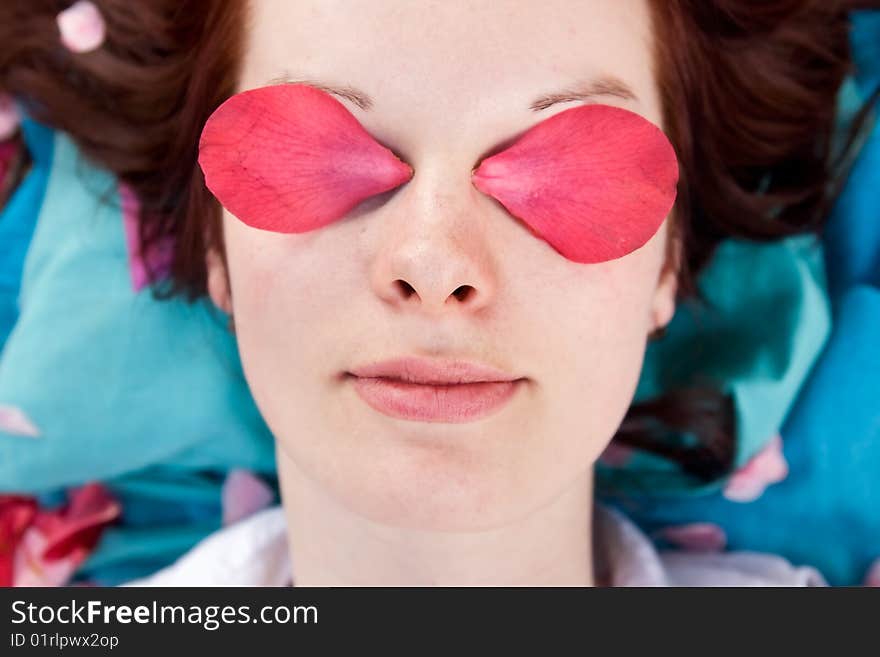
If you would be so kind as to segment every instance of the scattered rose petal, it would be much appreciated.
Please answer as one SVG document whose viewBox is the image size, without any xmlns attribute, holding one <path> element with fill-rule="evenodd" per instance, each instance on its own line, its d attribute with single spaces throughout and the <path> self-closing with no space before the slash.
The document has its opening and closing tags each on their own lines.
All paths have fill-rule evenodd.
<svg viewBox="0 0 880 657">
<path fill-rule="evenodd" d="M 139 228 L 140 224 L 140 203 L 134 191 L 127 185 L 120 182 L 118 186 L 123 220 L 123 224 L 129 260 L 129 265 L 132 287 L 136 293 L 148 285 L 150 281 L 148 266 L 152 269 L 157 278 L 167 277 L 170 272 L 173 254 L 173 240 L 166 238 L 153 243 L 147 253 L 143 253 L 140 238 Z"/>
<path fill-rule="evenodd" d="M 12 97 L 7 94 L 0 93 L 0 142 L 8 140 L 17 132 L 21 118 L 20 114 Z M 2 176 L 0 176 L 0 181 L 2 181 Z"/>
<path fill-rule="evenodd" d="M 870 587 L 880 587 L 880 558 L 878 558 L 869 569 L 865 578 L 864 585 Z"/>
<path fill-rule="evenodd" d="M 40 437 L 40 431 L 21 409 L 13 406 L 4 405 L 0 405 L 0 431 L 9 434 L 19 436 L 35 438 Z"/>
<path fill-rule="evenodd" d="M 604 465 L 611 467 L 621 467 L 626 465 L 630 460 L 635 452 L 632 448 L 612 442 L 606 448 L 600 456 L 599 461 Z"/>
<path fill-rule="evenodd" d="M 232 524 L 270 505 L 274 500 L 274 491 L 263 481 L 248 470 L 238 469 L 232 471 L 228 474 L 223 486 L 221 495 L 222 501 L 223 525 Z"/>
<path fill-rule="evenodd" d="M 65 505 L 57 509 L 41 510 L 35 498 L 20 496 L 0 496 L 0 586 L 56 586 L 65 585 L 93 550 L 106 526 L 120 515 L 121 508 L 104 486 L 94 483 L 70 491 Z"/>
<path fill-rule="evenodd" d="M 718 525 L 711 523 L 692 523 L 687 525 L 672 526 L 661 529 L 658 533 L 665 540 L 685 550 L 698 551 L 721 551 L 726 547 L 727 539 L 724 530 Z"/>
<path fill-rule="evenodd" d="M 32 522 L 37 512 L 37 503 L 33 498 L 13 495 L 0 495 L 0 587 L 12 586 L 14 568 L 13 563 L 17 548 L 24 534 Z"/>
<path fill-rule="evenodd" d="M 60 558 L 77 549 L 84 549 L 88 552 L 93 548 L 105 526 L 121 515 L 121 507 L 105 487 L 97 483 L 91 483 L 70 492 L 68 504 L 60 510 L 42 513 L 35 519 L 35 524 L 42 532 L 47 539 L 45 558 L 49 560 Z"/>
<path fill-rule="evenodd" d="M 788 474 L 788 465 L 782 450 L 782 437 L 778 435 L 772 438 L 763 449 L 756 454 L 745 464 L 732 475 L 724 489 L 723 494 L 729 500 L 739 502 L 750 502 L 760 497 L 769 485 L 784 480 Z"/>
<path fill-rule="evenodd" d="M 57 23 L 64 46 L 74 53 L 84 53 L 92 51 L 100 47 L 104 42 L 106 35 L 106 26 L 103 16 L 94 3 L 88 0 L 79 0 L 67 9 L 57 15 Z"/>
<path fill-rule="evenodd" d="M 87 551 L 80 549 L 72 551 L 62 558 L 51 560 L 44 558 L 48 539 L 35 527 L 31 527 L 26 532 L 18 546 L 15 556 L 13 585 L 17 587 L 52 587 L 65 585 L 88 555 Z"/>
</svg>

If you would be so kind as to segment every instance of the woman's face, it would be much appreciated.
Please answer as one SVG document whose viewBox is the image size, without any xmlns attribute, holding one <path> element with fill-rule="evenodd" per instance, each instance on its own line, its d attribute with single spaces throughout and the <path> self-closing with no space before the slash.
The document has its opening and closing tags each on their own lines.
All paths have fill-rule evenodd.
<svg viewBox="0 0 880 657">
<path fill-rule="evenodd" d="M 245 374 L 259 407 L 278 442 L 280 469 L 297 471 L 349 509 L 376 521 L 427 529 L 476 529 L 502 525 L 544 506 L 585 475 L 617 429 L 631 401 L 639 377 L 648 333 L 672 316 L 675 278 L 664 273 L 667 222 L 644 246 L 623 257 L 594 265 L 569 261 L 471 183 L 471 171 L 483 155 L 557 113 L 589 102 L 627 108 L 661 127 L 661 107 L 652 68 L 652 29 L 646 0 L 445 2 L 310 0 L 261 0 L 254 2 L 239 91 L 262 87 L 279 77 L 359 90 L 372 99 L 367 110 L 349 97 L 340 100 L 372 136 L 413 168 L 414 177 L 394 191 L 368 199 L 342 220 L 306 233 L 284 234 L 254 229 L 224 211 L 229 287 L 221 259 L 209 257 L 210 290 L 217 305 L 231 305 Z M 506 402 L 479 416 L 414 418 L 381 412 L 358 393 L 359 381 L 346 373 L 374 362 L 407 356 L 486 363 L 519 380 Z M 558 93 L 562 101 L 533 105 L 538 98 Z M 571 100 L 573 89 L 588 95 Z"/>
</svg>

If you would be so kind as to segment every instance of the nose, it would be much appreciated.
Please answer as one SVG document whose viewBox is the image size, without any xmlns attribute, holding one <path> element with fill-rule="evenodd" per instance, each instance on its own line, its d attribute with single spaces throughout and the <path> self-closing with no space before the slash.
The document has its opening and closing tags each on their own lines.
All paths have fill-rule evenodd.
<svg viewBox="0 0 880 657">
<path fill-rule="evenodd" d="M 416 170 L 416 174 L 402 191 L 398 201 L 380 221 L 382 226 L 382 247 L 372 264 L 371 283 L 377 295 L 392 308 L 436 316 L 478 312 L 492 303 L 498 289 L 496 254 L 489 246 L 488 231 L 488 213 L 479 193 L 471 184 L 469 175 L 455 177 Z"/>
</svg>

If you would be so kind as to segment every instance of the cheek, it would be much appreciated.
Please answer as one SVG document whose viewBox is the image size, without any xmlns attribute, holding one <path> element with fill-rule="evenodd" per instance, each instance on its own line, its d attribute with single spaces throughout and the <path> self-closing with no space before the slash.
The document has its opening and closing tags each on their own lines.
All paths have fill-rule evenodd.
<svg viewBox="0 0 880 657">
<path fill-rule="evenodd" d="M 259 334 L 265 342 L 292 340 L 312 323 L 320 322 L 333 305 L 327 302 L 328 296 L 334 295 L 339 276 L 327 274 L 334 271 L 332 262 L 328 261 L 326 254 L 333 251 L 321 241 L 324 231 L 304 234 L 280 235 L 251 228 L 225 212 L 226 229 L 225 233 L 233 312 L 237 333 Z"/>
<path fill-rule="evenodd" d="M 276 379 L 280 372 L 288 372 L 302 351 L 290 348 L 290 344 L 301 344 L 310 321 L 318 322 L 322 311 L 318 293 L 310 294 L 309 290 L 321 290 L 317 272 L 327 272 L 327 263 L 313 261 L 314 250 L 308 247 L 315 234 L 283 236 L 250 228 L 225 211 L 225 237 L 234 324 L 243 364 L 253 387 L 262 391 L 267 384 L 274 387 L 286 383 Z"/>
<path fill-rule="evenodd" d="M 473 175 L 474 185 L 483 192 L 494 197 L 513 215 L 524 222 L 535 235 L 546 241 L 564 257 L 578 263 L 598 263 L 620 258 L 643 246 L 657 231 L 675 202 L 678 168 L 674 150 L 661 130 L 639 115 L 619 108 L 601 105 L 588 105 L 567 110 L 534 127 L 508 149 L 483 161 Z"/>
<path fill-rule="evenodd" d="M 623 258 L 585 268 L 572 264 L 568 265 L 569 276 L 553 279 L 554 297 L 542 311 L 534 332 L 545 332 L 544 351 L 538 361 L 545 364 L 546 377 L 544 394 L 553 422 L 558 423 L 556 434 L 568 442 L 559 449 L 567 451 L 572 459 L 595 456 L 616 431 L 632 400 L 642 367 L 647 335 L 651 327 L 652 303 L 663 261 L 666 235 L 665 227 L 661 227 L 655 236 L 641 249 Z"/>
<path fill-rule="evenodd" d="M 340 219 L 365 199 L 397 187 L 412 178 L 412 169 L 372 138 L 349 111 L 338 101 L 327 93 L 306 85 L 280 85 L 241 92 L 224 102 L 207 121 L 200 140 L 199 161 L 207 186 L 225 208 L 247 225 L 264 230 L 285 233 L 299 233 L 313 230 Z"/>
</svg>

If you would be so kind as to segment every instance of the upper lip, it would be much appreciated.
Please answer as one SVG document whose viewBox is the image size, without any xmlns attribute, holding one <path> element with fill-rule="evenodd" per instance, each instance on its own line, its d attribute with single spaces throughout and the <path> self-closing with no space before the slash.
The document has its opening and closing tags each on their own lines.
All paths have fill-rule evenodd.
<svg viewBox="0 0 880 657">
<path fill-rule="evenodd" d="M 438 360 L 411 356 L 391 359 L 366 365 L 352 369 L 349 373 L 361 378 L 390 378 L 412 383 L 444 385 L 483 382 L 500 382 L 513 381 L 519 378 L 492 366 L 479 362 L 459 360 Z"/>
</svg>

